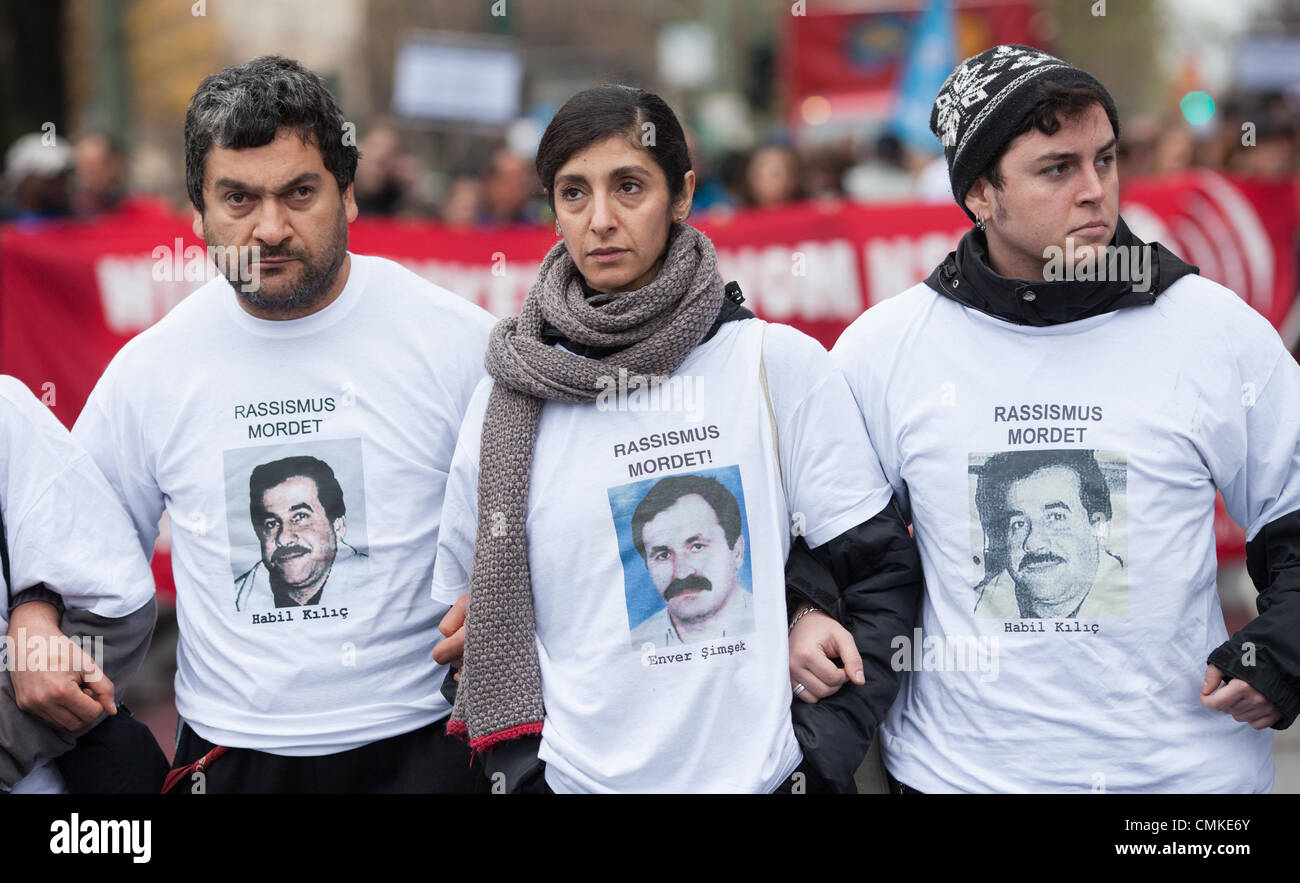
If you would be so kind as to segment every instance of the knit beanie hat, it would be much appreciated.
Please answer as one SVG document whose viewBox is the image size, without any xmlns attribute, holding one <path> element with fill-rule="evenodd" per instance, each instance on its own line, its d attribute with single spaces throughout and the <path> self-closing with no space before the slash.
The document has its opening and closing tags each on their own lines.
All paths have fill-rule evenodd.
<svg viewBox="0 0 1300 883">
<path fill-rule="evenodd" d="M 941 141 L 947 160 L 953 196 L 972 221 L 977 220 L 964 204 L 964 197 L 974 182 L 994 158 L 1000 154 L 1039 97 L 1037 84 L 1048 81 L 1062 84 L 1094 86 L 1104 98 L 1103 104 L 1117 138 L 1119 133 L 1118 114 L 1113 100 L 1102 84 L 1088 73 L 1038 49 L 1024 45 L 1002 44 L 964 60 L 948 77 L 935 100 L 930 119 L 930 129 Z"/>
</svg>

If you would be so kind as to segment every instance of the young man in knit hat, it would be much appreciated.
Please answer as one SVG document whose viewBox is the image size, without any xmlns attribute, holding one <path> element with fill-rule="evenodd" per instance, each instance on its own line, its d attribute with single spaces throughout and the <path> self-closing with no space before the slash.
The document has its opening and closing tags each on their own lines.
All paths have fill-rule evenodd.
<svg viewBox="0 0 1300 883">
<path fill-rule="evenodd" d="M 1236 296 L 1163 248 L 1135 238 L 1118 215 L 1117 112 L 1107 89 L 1085 72 L 1034 48 L 1003 44 L 966 60 L 949 77 L 935 102 L 930 125 L 945 147 L 954 196 L 976 225 L 926 281 L 872 308 L 845 331 L 833 351 L 858 400 L 888 478 L 905 506 L 921 551 L 927 586 L 922 618 L 926 647 L 978 646 L 999 655 L 998 677 L 990 679 L 949 652 L 902 660 L 904 684 L 882 728 L 883 757 L 895 792 L 1268 791 L 1273 783 L 1272 728 L 1288 727 L 1300 709 L 1300 370 L 1269 323 Z M 1039 594 L 1052 594 L 1069 580 L 1068 531 L 1082 519 L 1093 526 L 1097 548 L 1127 564 L 1106 605 L 1079 603 L 1049 614 L 1033 604 L 1006 604 L 997 619 L 980 615 L 978 587 L 1007 567 L 1010 542 Z M 1213 516 L 1216 489 L 1248 536 L 1248 568 L 1260 592 L 1260 617 L 1228 639 L 1216 593 Z M 974 498 L 979 485 L 991 486 L 1051 451 L 1091 455 L 1105 478 L 1112 510 L 1108 519 L 1088 519 L 1072 470 L 1035 469 L 1035 494 L 1005 496 L 1005 523 L 980 526 Z"/>
</svg>

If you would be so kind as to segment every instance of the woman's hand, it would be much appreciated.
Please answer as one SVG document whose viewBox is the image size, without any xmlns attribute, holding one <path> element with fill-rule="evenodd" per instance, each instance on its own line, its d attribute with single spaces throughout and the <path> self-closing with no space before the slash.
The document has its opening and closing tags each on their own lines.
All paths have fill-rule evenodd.
<svg viewBox="0 0 1300 883">
<path fill-rule="evenodd" d="M 863 665 L 851 633 L 830 616 L 816 608 L 805 614 L 806 604 L 789 634 L 790 672 L 792 687 L 800 700 L 811 704 L 834 694 L 847 681 L 860 685 L 865 684 Z M 842 659 L 843 667 L 838 666 L 833 660 Z"/>
<path fill-rule="evenodd" d="M 439 624 L 439 630 L 445 637 L 433 650 L 433 660 L 441 665 L 449 665 L 454 669 L 459 669 L 462 663 L 465 641 L 465 624 L 468 595 L 462 595 L 449 610 Z M 454 681 L 459 681 L 459 670 L 453 675 Z"/>
</svg>

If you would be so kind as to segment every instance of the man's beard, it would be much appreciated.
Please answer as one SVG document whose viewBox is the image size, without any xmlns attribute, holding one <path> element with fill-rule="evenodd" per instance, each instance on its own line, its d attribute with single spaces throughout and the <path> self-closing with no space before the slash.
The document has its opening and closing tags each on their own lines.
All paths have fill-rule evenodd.
<svg viewBox="0 0 1300 883">
<path fill-rule="evenodd" d="M 237 294 L 247 305 L 264 312 L 291 314 L 300 313 L 323 300 L 336 279 L 347 253 L 348 237 L 346 216 L 340 206 L 337 224 L 317 260 L 308 260 L 308 253 L 287 248 L 258 245 L 258 259 L 295 258 L 304 266 L 300 276 L 283 295 L 276 297 L 264 297 L 259 290 L 248 291 L 244 289 L 245 280 L 231 277 L 231 272 L 238 273 L 238 262 L 229 262 L 222 269 L 228 281 Z M 205 222 L 204 227 L 204 240 L 211 246 L 214 241 Z"/>
</svg>

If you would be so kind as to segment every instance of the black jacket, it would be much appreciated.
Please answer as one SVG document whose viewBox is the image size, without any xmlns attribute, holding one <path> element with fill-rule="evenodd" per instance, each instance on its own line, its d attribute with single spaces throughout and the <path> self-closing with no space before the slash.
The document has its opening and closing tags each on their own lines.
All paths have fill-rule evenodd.
<svg viewBox="0 0 1300 883">
<path fill-rule="evenodd" d="M 812 704 L 795 699 L 791 708 L 795 732 L 805 758 L 802 770 L 809 776 L 809 790 L 856 794 L 853 776 L 870 747 L 872 737 L 898 692 L 900 675 L 890 663 L 895 635 L 911 636 L 924 588 L 919 553 L 895 498 L 880 514 L 817 548 L 809 549 L 801 537 L 792 546 L 786 569 L 787 590 L 791 597 L 807 601 L 832 614 L 851 632 L 864 664 L 865 685 L 847 683 L 831 696 Z"/>
<path fill-rule="evenodd" d="M 1267 698 L 1282 715 L 1273 728 L 1282 729 L 1289 727 L 1300 713 L 1300 509 L 1266 524 L 1246 547 L 1248 572 L 1259 592 L 1257 603 L 1259 615 L 1210 654 L 1208 661 L 1231 677 L 1243 679 Z"/>
</svg>

